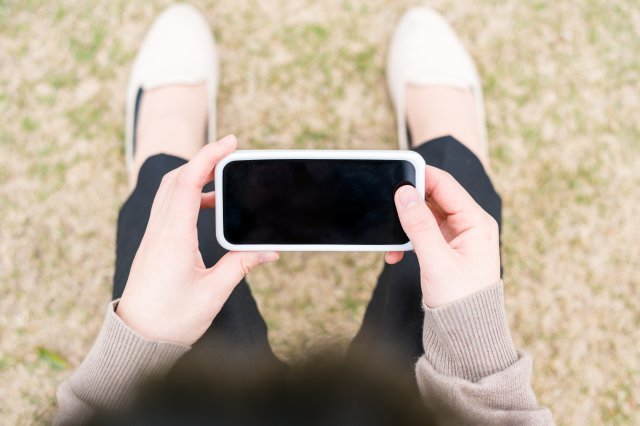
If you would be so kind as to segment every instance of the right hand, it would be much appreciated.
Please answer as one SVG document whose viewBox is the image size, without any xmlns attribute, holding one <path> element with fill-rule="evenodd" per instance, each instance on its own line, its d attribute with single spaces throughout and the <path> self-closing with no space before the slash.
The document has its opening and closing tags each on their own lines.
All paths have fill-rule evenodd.
<svg viewBox="0 0 640 426">
<path fill-rule="evenodd" d="M 431 309 L 454 302 L 497 283 L 500 279 L 499 231 L 497 222 L 479 206 L 460 184 L 449 174 L 435 167 L 427 166 L 425 171 L 427 203 L 413 186 L 406 185 L 396 191 L 395 202 L 402 227 L 412 243 L 420 265 L 421 283 L 424 303 Z M 403 252 L 388 252 L 384 259 L 391 265 L 402 260 Z"/>
</svg>

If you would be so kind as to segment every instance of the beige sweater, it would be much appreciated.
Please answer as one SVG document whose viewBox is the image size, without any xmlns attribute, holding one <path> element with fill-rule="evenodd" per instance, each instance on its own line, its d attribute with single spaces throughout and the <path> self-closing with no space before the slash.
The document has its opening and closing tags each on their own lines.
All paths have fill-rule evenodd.
<svg viewBox="0 0 640 426">
<path fill-rule="evenodd" d="M 528 355 L 516 351 L 511 338 L 504 309 L 502 281 L 493 286 L 457 302 L 435 309 L 425 307 L 424 340 L 425 353 L 416 364 L 417 381 L 427 404 L 439 412 L 456 413 L 445 419 L 447 424 L 536 425 L 554 424 L 548 408 L 539 407 L 531 386 L 532 360 Z M 115 313 L 117 301 L 109 304 L 106 319 L 96 342 L 84 361 L 69 379 L 60 386 L 57 393 L 59 410 L 53 424 L 60 425 L 75 423 L 93 413 L 93 407 L 117 408 L 130 398 L 135 387 L 145 375 L 165 373 L 190 348 L 177 344 L 146 340 L 128 327 Z"/>
</svg>

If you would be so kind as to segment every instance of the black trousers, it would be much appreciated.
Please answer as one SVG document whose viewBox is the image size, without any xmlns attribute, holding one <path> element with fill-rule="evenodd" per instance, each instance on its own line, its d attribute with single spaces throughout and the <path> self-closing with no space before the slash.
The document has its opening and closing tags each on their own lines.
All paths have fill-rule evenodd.
<svg viewBox="0 0 640 426">
<path fill-rule="evenodd" d="M 363 323 L 350 348 L 350 353 L 363 353 L 370 357 L 388 360 L 392 358 L 396 368 L 411 371 L 415 362 L 423 352 L 422 344 L 423 312 L 418 262 L 414 252 L 408 252 L 398 264 L 384 266 L 365 313 Z M 234 359 L 259 359 L 264 362 L 280 363 L 269 345 L 266 324 L 258 309 L 247 282 L 243 280 L 235 289 L 205 335 L 194 345 L 194 349 L 210 350 L 218 354 L 224 353 Z M 145 231 L 154 197 L 164 174 L 184 164 L 186 160 L 172 156 L 161 154 L 147 159 L 140 170 L 137 186 L 120 211 L 118 222 L 113 298 L 119 298 L 124 290 L 133 260 Z M 461 143 L 452 137 L 441 137 L 418 146 L 415 151 L 422 155 L 427 164 L 446 170 L 456 178 L 485 210 L 501 224 L 501 200 L 477 157 Z M 212 267 L 226 252 L 216 241 L 214 213 L 213 209 L 201 211 L 197 225 L 200 248 L 206 267 Z"/>
</svg>

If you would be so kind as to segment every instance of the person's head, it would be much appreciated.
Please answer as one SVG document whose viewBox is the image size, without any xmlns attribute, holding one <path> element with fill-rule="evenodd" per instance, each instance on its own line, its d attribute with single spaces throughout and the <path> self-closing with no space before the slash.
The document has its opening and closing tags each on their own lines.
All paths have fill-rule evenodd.
<svg viewBox="0 0 640 426">
<path fill-rule="evenodd" d="M 415 381 L 407 380 L 407 375 L 399 375 L 364 361 L 342 361 L 336 356 L 324 354 L 312 357 L 289 368 L 234 368 L 205 359 L 191 360 L 178 366 L 165 378 L 151 380 L 142 387 L 134 403 L 126 410 L 116 413 L 99 413 L 87 424 L 96 425 L 167 425 L 276 426 L 380 425 L 435 425 L 435 418 L 422 403 Z"/>
</svg>

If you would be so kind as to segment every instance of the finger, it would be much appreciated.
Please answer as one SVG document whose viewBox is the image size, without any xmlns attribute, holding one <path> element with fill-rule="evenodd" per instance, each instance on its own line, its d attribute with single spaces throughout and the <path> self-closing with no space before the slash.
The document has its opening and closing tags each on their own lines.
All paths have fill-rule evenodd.
<svg viewBox="0 0 640 426">
<path fill-rule="evenodd" d="M 226 300 L 239 282 L 254 268 L 261 264 L 270 263 L 278 260 L 279 256 L 277 252 L 227 252 L 218 262 L 215 266 L 210 269 L 206 279 L 207 284 L 215 287 L 216 293 Z"/>
<path fill-rule="evenodd" d="M 412 185 L 405 185 L 397 190 L 395 196 L 395 202 L 401 224 L 403 229 L 411 241 L 417 254 L 419 259 L 424 257 L 429 258 L 441 254 L 442 250 L 449 249 L 435 218 L 418 191 Z"/>
<path fill-rule="evenodd" d="M 165 211 L 168 203 L 167 199 L 170 198 L 171 189 L 173 186 L 173 182 L 175 177 L 179 170 L 179 169 L 174 169 L 164 175 L 162 179 L 159 187 L 154 197 L 150 214 L 150 221 L 159 214 L 164 211 Z"/>
<path fill-rule="evenodd" d="M 405 252 L 397 251 L 390 251 L 385 254 L 385 262 L 391 265 L 395 264 L 402 260 L 404 253 Z"/>
<path fill-rule="evenodd" d="M 215 193 L 216 192 L 212 191 L 210 192 L 206 192 L 201 194 L 201 198 L 200 207 L 202 209 L 207 209 L 214 208 L 215 206 Z"/>
<path fill-rule="evenodd" d="M 237 141 L 234 135 L 228 135 L 214 143 L 206 145 L 198 151 L 198 153 L 186 164 L 182 168 L 180 175 L 181 181 L 187 184 L 201 189 L 211 178 L 215 164 L 227 155 L 234 151 L 237 145 Z"/>
<path fill-rule="evenodd" d="M 465 213 L 476 214 L 485 213 L 482 209 L 462 186 L 447 172 L 431 166 L 427 166 L 425 170 L 425 184 L 427 197 L 433 208 L 439 209 L 446 215 L 453 215 L 464 212 Z"/>
<path fill-rule="evenodd" d="M 201 192 L 218 161 L 235 150 L 237 142 L 235 136 L 229 135 L 217 142 L 205 146 L 186 164 L 179 168 L 173 179 L 173 185 L 169 199 L 171 208 L 171 219 L 175 224 L 176 229 L 184 230 L 192 228 L 196 224 L 201 204 Z"/>
</svg>

